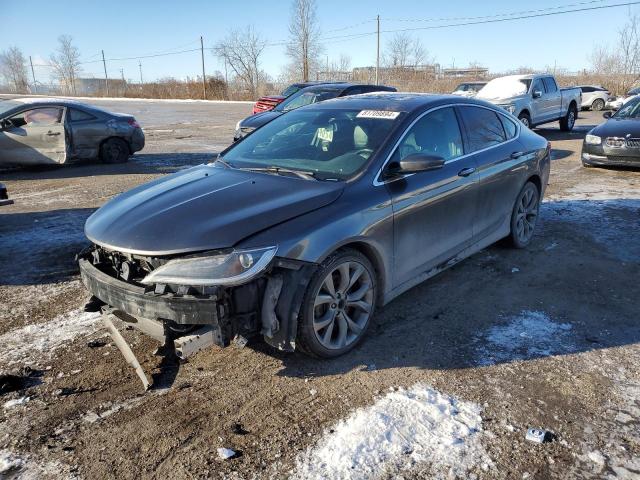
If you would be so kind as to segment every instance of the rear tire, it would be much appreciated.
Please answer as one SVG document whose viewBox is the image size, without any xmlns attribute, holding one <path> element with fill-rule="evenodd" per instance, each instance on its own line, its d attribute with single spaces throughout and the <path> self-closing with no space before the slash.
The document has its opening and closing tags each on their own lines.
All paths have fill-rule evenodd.
<svg viewBox="0 0 640 480">
<path fill-rule="evenodd" d="M 577 116 L 577 108 L 574 104 L 570 105 L 566 115 L 560 119 L 560 129 L 563 131 L 571 131 L 574 127 Z"/>
<path fill-rule="evenodd" d="M 108 164 L 126 163 L 130 155 L 129 145 L 123 140 L 119 138 L 111 138 L 102 144 L 100 151 L 100 158 L 103 163 Z"/>
<path fill-rule="evenodd" d="M 513 208 L 510 225 L 511 225 L 511 231 L 508 238 L 510 243 L 513 247 L 521 249 L 527 247 L 530 243 L 533 237 L 539 213 L 540 199 L 540 194 L 537 187 L 533 182 L 529 181 L 524 185 L 517 198 Z"/>
<path fill-rule="evenodd" d="M 593 101 L 591 108 L 591 110 L 596 111 L 600 111 L 604 109 L 605 105 L 605 103 L 603 99 L 598 98 Z"/>
<path fill-rule="evenodd" d="M 339 356 L 353 349 L 363 338 L 368 328 L 375 309 L 377 286 L 375 271 L 370 261 L 362 254 L 356 250 L 346 249 L 337 251 L 326 259 L 310 280 L 301 306 L 298 327 L 297 348 L 309 355 L 324 358 L 331 358 Z"/>
<path fill-rule="evenodd" d="M 530 129 L 532 128 L 531 123 L 531 118 L 529 114 L 527 113 L 521 113 L 519 114 L 518 118 L 522 124 L 526 127 Z"/>
</svg>

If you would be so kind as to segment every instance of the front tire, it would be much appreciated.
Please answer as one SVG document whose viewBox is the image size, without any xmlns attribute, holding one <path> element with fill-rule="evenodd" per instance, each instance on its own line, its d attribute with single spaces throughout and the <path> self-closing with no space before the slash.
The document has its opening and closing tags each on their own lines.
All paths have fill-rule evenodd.
<svg viewBox="0 0 640 480">
<path fill-rule="evenodd" d="M 604 109 L 605 105 L 605 103 L 603 99 L 595 99 L 592 104 L 591 109 L 594 111 L 600 111 Z"/>
<path fill-rule="evenodd" d="M 518 118 L 523 125 L 528 128 L 531 129 L 531 118 L 529 114 L 527 113 L 521 113 L 518 117 Z"/>
<path fill-rule="evenodd" d="M 102 144 L 100 151 L 100 158 L 103 163 L 109 164 L 126 163 L 130 155 L 129 145 L 123 140 L 119 138 L 111 138 Z"/>
<path fill-rule="evenodd" d="M 511 221 L 511 231 L 508 237 L 512 246 L 516 248 L 524 248 L 529 245 L 533 237 L 539 213 L 540 199 L 540 194 L 536 185 L 529 181 L 524 185 L 517 198 L 512 212 Z"/>
<path fill-rule="evenodd" d="M 377 292 L 377 283 L 374 269 L 370 261 L 358 251 L 347 249 L 340 250 L 327 258 L 318 271 L 312 276 L 303 300 L 298 328 L 297 346 L 305 353 L 322 358 L 331 358 L 339 356 L 354 348 L 363 339 L 374 312 Z"/>
<path fill-rule="evenodd" d="M 577 108 L 572 104 L 569 108 L 566 115 L 560 119 L 560 129 L 563 131 L 571 131 L 574 127 L 577 116 Z"/>
</svg>

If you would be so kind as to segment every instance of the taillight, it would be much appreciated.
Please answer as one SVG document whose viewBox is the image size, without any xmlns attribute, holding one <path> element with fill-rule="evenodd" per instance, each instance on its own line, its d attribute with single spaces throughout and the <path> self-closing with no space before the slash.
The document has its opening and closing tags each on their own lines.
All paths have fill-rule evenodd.
<svg viewBox="0 0 640 480">
<path fill-rule="evenodd" d="M 130 126 L 134 128 L 140 128 L 140 126 L 137 121 L 133 118 L 129 119 L 127 120 L 129 121 L 127 121 Z"/>
</svg>

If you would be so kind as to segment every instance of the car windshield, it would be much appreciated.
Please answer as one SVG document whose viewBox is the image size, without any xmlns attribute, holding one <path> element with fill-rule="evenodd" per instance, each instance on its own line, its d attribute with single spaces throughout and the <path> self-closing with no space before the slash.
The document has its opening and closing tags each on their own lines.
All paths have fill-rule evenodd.
<svg viewBox="0 0 640 480">
<path fill-rule="evenodd" d="M 282 91 L 281 95 L 285 97 L 285 98 L 290 96 L 298 92 L 301 88 L 295 85 L 291 85 L 288 87 L 283 91 Z"/>
<path fill-rule="evenodd" d="M 14 108 L 20 105 L 21 105 L 21 103 L 9 100 L 0 100 L 0 116 L 4 115 L 5 113 Z"/>
<path fill-rule="evenodd" d="M 292 95 L 275 108 L 276 111 L 283 112 L 291 111 L 306 105 L 337 97 L 340 92 L 336 89 L 321 89 L 305 90 L 303 89 Z"/>
<path fill-rule="evenodd" d="M 517 77 L 502 77 L 489 81 L 478 93 L 477 98 L 486 99 L 508 98 L 513 97 L 527 93 L 531 84 L 532 79 Z"/>
<path fill-rule="evenodd" d="M 316 109 L 312 108 L 289 113 L 275 119 L 231 147 L 223 156 L 224 162 L 233 168 L 247 168 L 286 169 L 309 173 L 319 180 L 331 179 L 342 180 L 349 178 L 359 171 L 385 140 L 394 126 L 404 115 L 400 112 L 369 110 Z"/>
<path fill-rule="evenodd" d="M 613 116 L 615 118 L 621 118 L 625 119 L 630 118 L 640 118 L 640 99 L 633 99 L 627 103 L 622 106 Z"/>
</svg>

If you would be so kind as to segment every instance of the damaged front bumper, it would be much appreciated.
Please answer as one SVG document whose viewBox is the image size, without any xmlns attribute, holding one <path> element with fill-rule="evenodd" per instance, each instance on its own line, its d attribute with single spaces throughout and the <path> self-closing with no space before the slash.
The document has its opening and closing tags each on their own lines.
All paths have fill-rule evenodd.
<svg viewBox="0 0 640 480">
<path fill-rule="evenodd" d="M 114 276 L 114 272 L 94 262 L 92 252 L 96 247 L 92 247 L 79 254 L 79 265 L 83 284 L 93 295 L 103 302 L 123 321 L 164 343 L 184 337 L 205 327 L 212 332 L 213 343 L 220 346 L 227 346 L 237 334 L 247 338 L 261 334 L 267 343 L 281 350 L 294 351 L 298 316 L 306 286 L 317 265 L 304 262 L 276 258 L 260 277 L 245 284 L 232 287 L 212 287 L 205 291 L 188 288 L 170 288 L 154 285 L 145 286 L 125 281 Z"/>
</svg>

